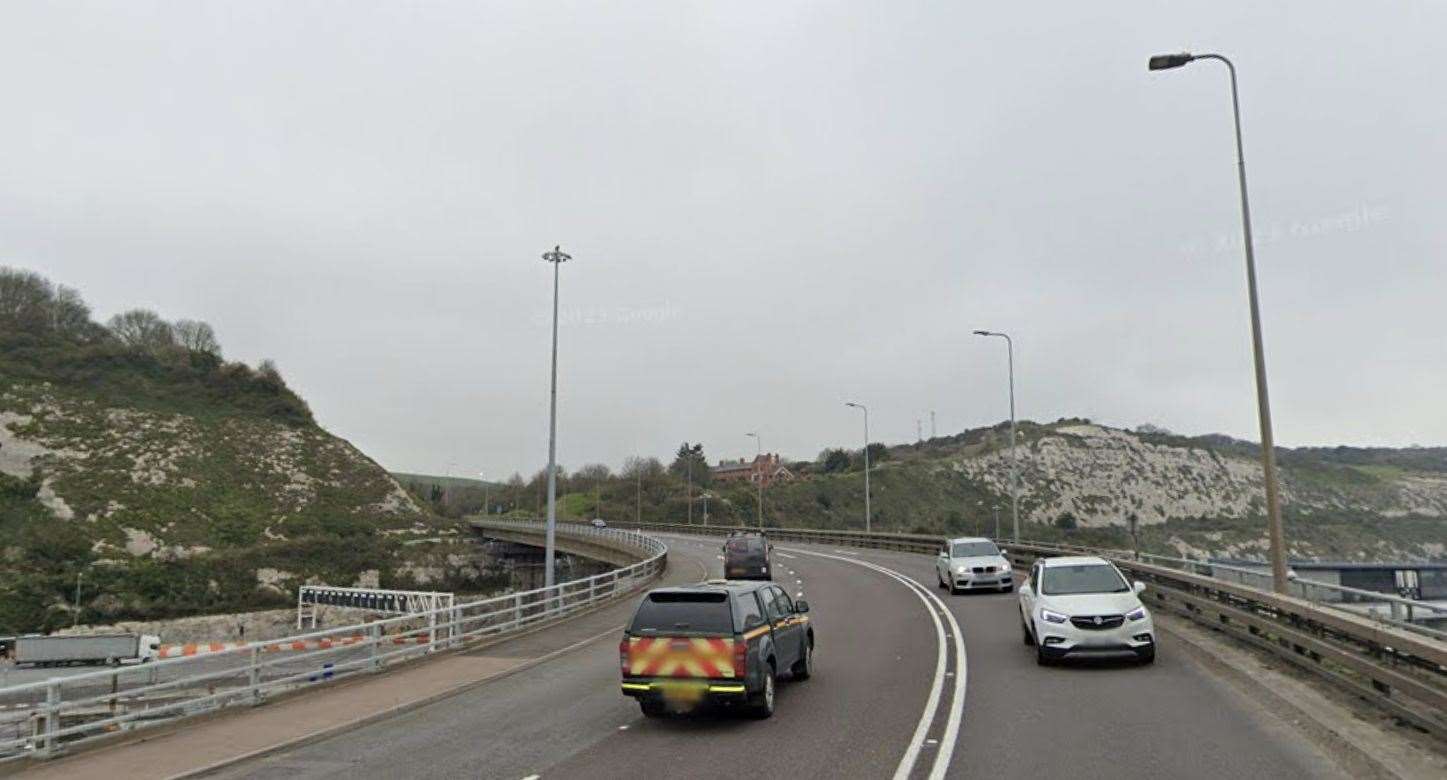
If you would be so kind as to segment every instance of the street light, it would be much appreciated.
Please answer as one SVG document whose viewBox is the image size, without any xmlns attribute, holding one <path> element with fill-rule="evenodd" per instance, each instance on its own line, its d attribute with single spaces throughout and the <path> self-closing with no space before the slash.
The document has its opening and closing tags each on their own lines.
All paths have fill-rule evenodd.
<svg viewBox="0 0 1447 780">
<path fill-rule="evenodd" d="M 757 490 L 758 500 L 757 508 L 760 529 L 764 528 L 764 521 L 762 505 L 762 496 L 764 480 L 764 474 L 759 472 Z M 748 432 L 747 436 L 755 438 L 756 442 L 756 457 L 755 466 L 757 467 L 762 453 L 761 444 L 761 438 L 757 432 Z"/>
<path fill-rule="evenodd" d="M 1013 540 L 1018 542 L 1020 535 L 1018 511 L 1018 457 L 1016 449 L 1016 426 L 1013 369 L 1013 341 L 1007 333 L 982 330 L 975 330 L 974 335 L 985 337 L 999 337 L 1005 339 L 1007 346 L 1009 373 L 1010 428 L 1009 443 L 1011 454 L 1010 479 L 1011 487 L 1013 530 Z"/>
<path fill-rule="evenodd" d="M 868 410 L 866 405 L 846 401 L 845 406 L 859 409 L 863 412 L 864 428 L 864 466 L 865 488 L 865 507 L 866 533 L 871 532 L 872 517 L 870 509 L 869 462 L 869 445 Z"/>
<path fill-rule="evenodd" d="M 1194 60 L 1216 60 L 1225 64 L 1229 72 L 1237 154 L 1237 164 L 1243 227 L 1243 232 L 1253 344 L 1254 364 L 1267 510 L 1273 585 L 1276 592 L 1286 593 L 1288 580 L 1283 527 L 1274 453 L 1274 439 L 1271 419 L 1251 227 L 1236 71 L 1233 63 L 1223 55 L 1212 53 L 1197 55 L 1184 52 L 1152 56 L 1148 62 L 1151 71 L 1178 68 Z"/>
<path fill-rule="evenodd" d="M 562 252 L 559 245 L 553 250 L 543 254 L 541 258 L 554 265 L 554 289 L 553 310 L 549 437 L 547 487 L 548 492 L 545 543 L 545 588 L 552 588 L 555 583 L 554 569 L 556 513 L 556 436 L 557 384 L 558 305 L 559 291 L 559 270 L 562 263 L 572 259 L 569 255 Z"/>
</svg>

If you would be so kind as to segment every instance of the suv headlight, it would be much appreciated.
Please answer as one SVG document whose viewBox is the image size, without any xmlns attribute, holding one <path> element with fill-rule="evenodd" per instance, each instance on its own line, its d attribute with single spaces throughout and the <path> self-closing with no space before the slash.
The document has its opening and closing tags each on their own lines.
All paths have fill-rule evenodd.
<svg viewBox="0 0 1447 780">
<path fill-rule="evenodd" d="M 1062 624 L 1068 621 L 1068 616 L 1046 609 L 1042 608 L 1041 613 L 1041 618 L 1050 623 Z"/>
<path fill-rule="evenodd" d="M 1126 618 L 1131 621 L 1138 621 L 1144 619 L 1148 614 L 1143 606 L 1131 611 L 1126 614 Z"/>
<path fill-rule="evenodd" d="M 1010 562 L 1006 561 L 1001 564 L 999 571 L 1003 573 L 1008 573 L 1011 571 L 1011 567 Z"/>
<path fill-rule="evenodd" d="M 954 570 L 958 574 L 962 574 L 966 573 L 967 569 L 965 565 L 961 564 L 956 566 Z"/>
</svg>

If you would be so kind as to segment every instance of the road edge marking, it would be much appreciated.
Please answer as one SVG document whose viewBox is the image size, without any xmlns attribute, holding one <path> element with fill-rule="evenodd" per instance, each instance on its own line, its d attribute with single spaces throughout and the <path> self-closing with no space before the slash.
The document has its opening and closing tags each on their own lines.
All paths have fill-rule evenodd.
<svg viewBox="0 0 1447 780">
<path fill-rule="evenodd" d="M 906 575 L 868 561 L 825 553 L 789 548 L 793 552 L 827 558 L 857 565 L 896 580 L 917 598 L 930 616 L 936 630 L 937 654 L 935 674 L 928 699 L 919 721 L 893 776 L 895 780 L 906 780 L 911 775 L 943 696 L 945 675 L 947 664 L 947 648 L 944 629 L 938 613 L 926 596 L 934 596 Z M 937 754 L 931 776 L 940 769 L 940 757 L 946 757 L 943 766 L 948 766 L 948 757 L 952 752 L 952 745 Z M 959 701 L 951 703 L 962 707 L 962 676 L 957 674 L 956 695 Z M 949 720 L 955 720 L 953 708 Z M 957 625 L 954 632 L 957 639 L 959 634 Z"/>
</svg>

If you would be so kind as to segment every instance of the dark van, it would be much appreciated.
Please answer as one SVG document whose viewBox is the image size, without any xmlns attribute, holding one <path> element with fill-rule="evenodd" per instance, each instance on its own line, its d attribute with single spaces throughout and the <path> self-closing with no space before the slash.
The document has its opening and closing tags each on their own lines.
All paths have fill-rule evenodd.
<svg viewBox="0 0 1447 780">
<path fill-rule="evenodd" d="M 723 547 L 724 565 L 724 578 L 729 579 L 754 579 L 771 580 L 773 567 L 771 558 L 772 546 L 763 534 L 753 533 L 735 533 L 727 538 Z"/>
</svg>

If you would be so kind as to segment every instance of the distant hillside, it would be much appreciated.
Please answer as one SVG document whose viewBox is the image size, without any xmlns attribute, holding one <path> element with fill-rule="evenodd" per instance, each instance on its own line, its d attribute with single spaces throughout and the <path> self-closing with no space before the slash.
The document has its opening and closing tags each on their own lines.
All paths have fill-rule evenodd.
<svg viewBox="0 0 1447 780">
<path fill-rule="evenodd" d="M 1143 550 L 1174 554 L 1260 558 L 1265 554 L 1264 492 L 1257 445 L 1223 436 L 1182 437 L 1147 427 L 1139 434 L 1073 419 L 1047 424 L 1019 424 L 1020 512 L 1025 537 L 1129 546 L 1128 521 L 1134 515 Z M 1280 450 L 1285 523 L 1292 557 L 1364 559 L 1447 559 L 1447 471 L 1443 448 L 1312 448 Z M 993 533 L 996 507 L 1005 534 L 1010 527 L 1008 424 L 1001 424 L 914 444 L 871 448 L 873 528 L 923 533 Z M 565 517 L 680 522 L 687 516 L 686 486 L 680 459 L 667 469 L 650 459 L 630 465 L 618 476 L 595 464 L 563 477 L 561 511 Z M 771 485 L 766 492 L 766 522 L 771 525 L 863 529 L 863 462 L 858 450 L 830 450 L 813 460 L 788 464 L 797 480 Z M 755 490 L 746 483 L 704 485 L 695 467 L 693 519 L 702 522 L 701 491 L 708 489 L 710 522 L 721 525 L 757 523 Z M 495 507 L 525 516 L 539 516 L 545 494 L 541 472 L 527 482 L 515 477 L 491 499 Z"/>
<path fill-rule="evenodd" d="M 395 480 L 353 446 L 317 427 L 306 405 L 268 363 L 257 369 L 221 359 L 220 346 L 203 322 L 168 323 L 147 312 L 127 312 L 103 327 L 93 322 L 78 295 L 25 272 L 0 268 L 0 556 L 0 634 L 47 629 L 72 622 L 77 577 L 81 580 L 81 622 L 103 623 L 292 604 L 295 586 L 307 580 L 350 585 L 363 576 L 403 587 L 467 576 L 465 563 L 430 546 L 403 546 L 403 539 L 456 533 L 418 505 Z"/>
</svg>

